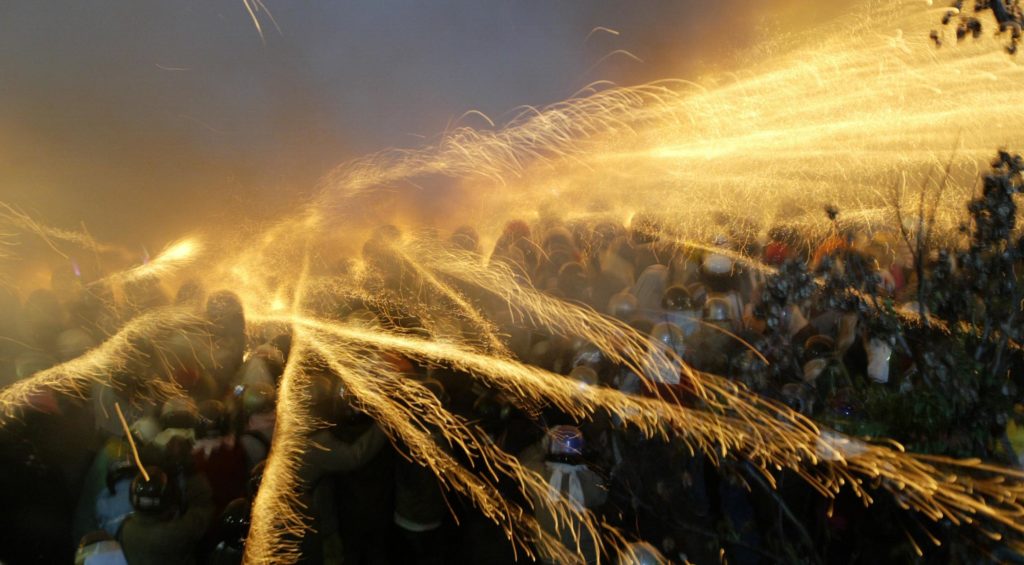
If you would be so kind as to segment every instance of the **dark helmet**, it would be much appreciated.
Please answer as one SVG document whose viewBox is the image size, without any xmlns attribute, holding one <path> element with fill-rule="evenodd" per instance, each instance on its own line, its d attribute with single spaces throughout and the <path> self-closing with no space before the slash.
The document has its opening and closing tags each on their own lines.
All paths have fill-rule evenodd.
<svg viewBox="0 0 1024 565">
<path fill-rule="evenodd" d="M 196 429 L 196 435 L 197 439 L 202 439 L 222 437 L 227 434 L 230 428 L 230 420 L 228 412 L 225 406 L 222 402 L 215 400 L 206 400 L 200 404 L 198 409 L 199 415 L 198 425 Z"/>
<path fill-rule="evenodd" d="M 531 235 L 531 231 L 529 226 L 524 220 L 512 220 L 507 223 L 502 234 L 499 238 L 498 245 L 502 247 L 515 244 L 523 239 L 530 239 Z"/>
<path fill-rule="evenodd" d="M 173 428 L 192 429 L 196 429 L 200 422 L 200 417 L 195 407 L 187 400 L 183 398 L 171 398 L 165 402 L 161 410 L 160 419 L 161 427 L 165 429 Z"/>
<path fill-rule="evenodd" d="M 227 290 L 220 290 L 210 295 L 206 304 L 206 317 L 212 325 L 214 332 L 218 335 L 231 335 L 244 332 L 245 328 L 245 320 L 243 307 L 239 298 L 235 293 Z"/>
<path fill-rule="evenodd" d="M 139 513 L 158 514 L 170 508 L 172 504 L 171 486 L 167 474 L 157 466 L 147 466 L 146 470 L 149 476 L 148 481 L 141 472 L 133 480 L 131 485 L 130 500 L 132 507 Z"/>
<path fill-rule="evenodd" d="M 667 311 L 690 311 L 695 309 L 693 301 L 690 293 L 684 286 L 676 285 L 668 288 L 663 294 L 661 300 L 661 308 Z"/>
<path fill-rule="evenodd" d="M 456 229 L 453 233 L 450 239 L 451 243 L 460 248 L 466 251 L 477 252 L 479 248 L 479 235 L 475 229 L 470 226 L 465 225 Z"/>
<path fill-rule="evenodd" d="M 834 341 L 831 337 L 824 335 L 815 335 L 807 339 L 803 345 L 803 361 L 806 362 L 811 360 L 824 358 L 833 354 L 835 350 L 835 345 Z"/>
<path fill-rule="evenodd" d="M 577 262 L 567 262 L 561 266 L 558 273 L 557 286 L 563 293 L 570 297 L 582 297 L 587 289 L 589 283 L 585 267 L 581 264 Z"/>
<path fill-rule="evenodd" d="M 703 311 L 703 320 L 710 322 L 727 322 L 731 321 L 732 314 L 729 304 L 724 298 L 712 297 L 705 303 Z"/>
<path fill-rule="evenodd" d="M 653 326 L 650 332 L 651 338 L 655 341 L 663 344 L 680 356 L 684 356 L 685 346 L 685 335 L 682 329 L 677 325 L 670 322 L 659 322 Z"/>
<path fill-rule="evenodd" d="M 636 313 L 638 309 L 638 302 L 635 296 L 626 291 L 613 295 L 609 301 L 607 312 L 609 314 L 621 320 L 630 320 Z"/>
<path fill-rule="evenodd" d="M 571 425 L 560 425 L 549 429 L 547 434 L 548 440 L 548 459 L 570 461 L 577 461 L 581 459 L 585 445 L 583 434 L 579 428 Z"/>
<path fill-rule="evenodd" d="M 545 235 L 542 243 L 542 247 L 546 252 L 550 253 L 555 250 L 571 251 L 575 250 L 576 246 L 574 236 L 567 228 L 561 226 L 557 226 L 548 230 Z"/>
<path fill-rule="evenodd" d="M 194 468 L 195 463 L 192 456 L 192 452 L 194 444 L 193 438 L 187 435 L 171 434 L 160 452 L 161 467 L 165 469 L 172 469 L 178 472 L 191 472 Z"/>
<path fill-rule="evenodd" d="M 240 551 L 244 548 L 246 539 L 249 531 L 251 519 L 251 504 L 246 498 L 238 498 L 231 501 L 225 508 L 220 518 L 222 537 L 225 544 Z"/>
</svg>

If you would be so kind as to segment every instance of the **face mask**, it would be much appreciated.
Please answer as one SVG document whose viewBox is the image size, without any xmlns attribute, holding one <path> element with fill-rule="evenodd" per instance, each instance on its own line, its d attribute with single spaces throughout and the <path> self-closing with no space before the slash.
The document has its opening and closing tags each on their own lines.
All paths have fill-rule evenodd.
<svg viewBox="0 0 1024 565">
<path fill-rule="evenodd" d="M 889 376 L 889 364 L 892 352 L 892 348 L 887 342 L 876 339 L 871 339 L 867 348 L 868 364 L 868 376 L 873 382 L 883 384 L 888 382 Z"/>
</svg>

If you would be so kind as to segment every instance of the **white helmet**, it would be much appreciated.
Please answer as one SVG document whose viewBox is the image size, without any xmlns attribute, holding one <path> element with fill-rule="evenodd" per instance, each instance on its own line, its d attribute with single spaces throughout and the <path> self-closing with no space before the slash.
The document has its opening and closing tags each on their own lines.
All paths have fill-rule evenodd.
<svg viewBox="0 0 1024 565">
<path fill-rule="evenodd" d="M 712 253 L 705 256 L 702 266 L 703 271 L 710 274 L 719 275 L 726 275 L 731 273 L 733 269 L 734 263 L 732 259 L 724 255 L 717 253 Z"/>
<path fill-rule="evenodd" d="M 867 371 L 869 378 L 876 383 L 884 384 L 888 382 L 889 378 L 889 365 L 893 350 L 889 342 L 875 338 L 871 338 L 866 347 L 867 351 L 868 365 Z"/>
</svg>

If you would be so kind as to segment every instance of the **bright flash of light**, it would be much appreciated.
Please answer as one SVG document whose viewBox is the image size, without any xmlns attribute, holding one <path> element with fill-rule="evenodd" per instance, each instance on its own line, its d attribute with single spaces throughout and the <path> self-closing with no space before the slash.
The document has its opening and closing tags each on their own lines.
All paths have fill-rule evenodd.
<svg viewBox="0 0 1024 565">
<path fill-rule="evenodd" d="M 168 246 L 154 258 L 139 266 L 121 273 L 116 277 L 122 282 L 129 282 L 149 278 L 161 278 L 181 269 L 195 260 L 197 256 L 202 250 L 202 246 L 198 239 L 188 238 L 175 242 Z"/>
</svg>

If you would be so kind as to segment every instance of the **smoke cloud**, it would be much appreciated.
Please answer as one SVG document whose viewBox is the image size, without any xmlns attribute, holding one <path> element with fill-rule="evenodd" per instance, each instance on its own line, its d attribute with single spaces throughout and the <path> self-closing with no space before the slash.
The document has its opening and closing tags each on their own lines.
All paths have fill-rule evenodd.
<svg viewBox="0 0 1024 565">
<path fill-rule="evenodd" d="M 143 3 L 120 0 L 98 3 L 61 1 L 4 3 L 0 14 L 0 198 L 58 227 L 78 228 L 82 222 L 96 238 L 154 248 L 197 227 L 234 222 L 240 217 L 266 219 L 289 209 L 312 191 L 318 177 L 343 160 L 390 146 L 414 145 L 449 126 L 468 110 L 479 110 L 499 120 L 517 106 L 550 104 L 601 78 L 625 85 L 668 77 L 692 78 L 753 41 L 766 16 L 740 1 L 652 0 L 638 3 L 604 0 L 583 3 L 562 1 L 391 0 L 267 2 L 281 30 L 264 20 L 265 39 L 259 37 L 240 0 L 193 0 Z"/>
</svg>

